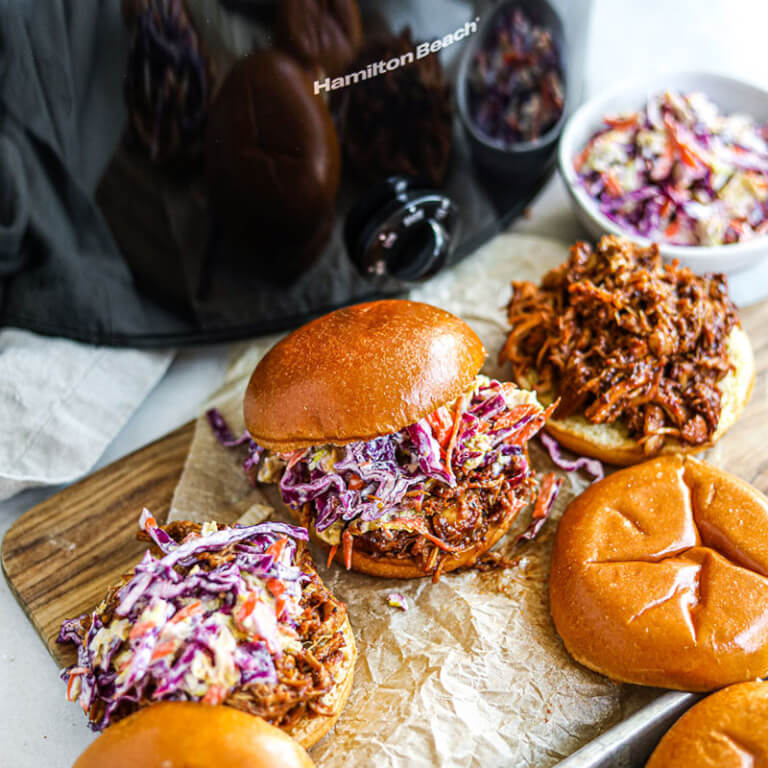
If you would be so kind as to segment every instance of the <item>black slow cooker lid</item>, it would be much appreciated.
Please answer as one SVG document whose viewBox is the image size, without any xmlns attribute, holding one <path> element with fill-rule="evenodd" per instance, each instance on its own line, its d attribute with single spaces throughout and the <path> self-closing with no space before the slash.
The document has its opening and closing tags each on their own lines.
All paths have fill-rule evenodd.
<svg viewBox="0 0 768 768">
<path fill-rule="evenodd" d="M 151 347 L 235 339 L 288 328 L 341 305 L 404 292 L 410 282 L 464 257 L 521 212 L 551 171 L 551 155 L 542 158 L 533 172 L 497 180 L 477 168 L 456 110 L 455 79 L 464 39 L 433 55 L 449 97 L 448 117 L 419 123 L 422 130 L 444 131 L 441 140 L 450 142 L 449 160 L 440 179 L 421 168 L 401 168 L 400 183 L 416 194 L 393 207 L 392 197 L 370 204 L 393 170 L 386 162 L 374 169 L 380 179 L 353 168 L 341 103 L 334 94 L 325 102 L 340 140 L 340 177 L 332 207 L 300 259 L 295 242 L 280 246 L 308 227 L 306 220 L 280 223 L 286 236 L 270 237 L 271 223 L 256 210 L 251 221 L 246 197 L 237 225 L 212 202 L 203 156 L 186 163 L 157 163 L 131 130 L 133 115 L 126 112 L 124 94 L 132 28 L 115 4 L 93 2 L 88 12 L 68 10 L 66 4 L 46 3 L 32 11 L 28 4 L 8 4 L 1 12 L 0 194 L 0 324 L 100 344 Z M 401 36 L 409 25 L 412 45 L 444 37 L 479 20 L 471 3 L 446 2 L 439 13 L 424 14 L 418 2 L 383 4 L 361 3 L 362 39 L 358 55 L 365 56 L 366 40 Z M 220 7 L 222 31 L 243 25 L 261 48 L 274 46 L 275 4 Z M 397 268 L 374 270 L 360 253 L 376 251 L 376 237 L 396 240 Z M 403 75 L 404 70 L 380 73 L 371 97 L 357 99 L 357 110 L 387 96 L 387 78 Z M 432 70 L 399 84 L 400 90 L 430 88 L 436 73 Z M 361 247 L 348 238 L 351 220 L 369 237 Z M 156 11 L 169 12 L 179 0 L 163 0 Z M 289 190 L 298 182 L 287 176 L 279 182 Z M 381 119 L 381 131 L 401 130 Z M 322 71 L 307 82 L 326 82 Z M 213 49 L 215 41 L 201 39 L 201 45 Z M 132 4 L 142 12 L 150 0 Z M 349 88 L 374 87 L 360 82 Z"/>
</svg>

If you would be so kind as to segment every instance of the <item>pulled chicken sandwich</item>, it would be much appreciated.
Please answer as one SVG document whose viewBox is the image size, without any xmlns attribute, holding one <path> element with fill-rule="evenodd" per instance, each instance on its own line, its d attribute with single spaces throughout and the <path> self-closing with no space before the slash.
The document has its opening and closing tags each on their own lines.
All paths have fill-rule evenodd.
<svg viewBox="0 0 768 768">
<path fill-rule="evenodd" d="M 531 496 L 534 476 L 527 455 L 527 441 L 542 428 L 548 414 L 532 393 L 478 374 L 486 354 L 476 334 L 461 319 L 430 305 L 394 300 L 358 305 L 323 316 L 289 335 L 266 355 L 253 372 L 244 401 L 245 421 L 252 443 L 247 469 L 254 481 L 278 483 L 283 501 L 318 540 L 349 568 L 381 576 L 407 578 L 438 574 L 474 564 L 503 536 Z"/>
</svg>

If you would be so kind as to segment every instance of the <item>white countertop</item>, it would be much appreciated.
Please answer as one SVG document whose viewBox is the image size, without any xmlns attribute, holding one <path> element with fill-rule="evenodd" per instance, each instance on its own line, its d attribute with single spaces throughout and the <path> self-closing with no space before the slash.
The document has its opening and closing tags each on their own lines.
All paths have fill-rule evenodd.
<svg viewBox="0 0 768 768">
<path fill-rule="evenodd" d="M 588 94 L 628 78 L 677 69 L 707 69 L 746 78 L 768 88 L 768 68 L 765 64 L 765 31 L 768 27 L 768 4 L 763 0 L 701 0 L 697 3 L 686 0 L 595 0 L 587 72 Z M 0 768 L 63 768 L 71 764 L 93 737 L 78 707 L 67 702 L 56 666 L 4 582 L 0 579 Z M 222 379 L 228 350 L 222 345 L 181 352 L 166 375 L 103 455 L 98 466 L 106 465 L 196 416 L 200 404 Z M 532 207 L 531 218 L 519 221 L 512 230 L 552 236 L 569 241 L 585 236 L 570 213 L 562 183 L 555 177 Z M 0 505 L 0 538 L 19 515 L 58 489 L 50 488 L 27 491 Z M 768 286 L 768 264 L 756 272 L 730 280 L 737 299 L 749 300 L 756 286 Z"/>
</svg>

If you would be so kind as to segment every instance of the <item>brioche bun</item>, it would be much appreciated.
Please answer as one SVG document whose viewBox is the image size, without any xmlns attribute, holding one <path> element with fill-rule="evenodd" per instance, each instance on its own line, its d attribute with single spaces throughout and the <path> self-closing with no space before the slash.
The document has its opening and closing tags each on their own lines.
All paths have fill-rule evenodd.
<svg viewBox="0 0 768 768">
<path fill-rule="evenodd" d="M 588 488 L 568 506 L 559 525 L 554 542 L 549 585 L 551 614 L 566 648 L 578 662 L 617 681 L 701 692 L 768 675 L 768 500 L 745 481 L 696 459 L 678 455 L 657 458 L 615 473 Z"/>
<path fill-rule="evenodd" d="M 441 309 L 426 304 L 402 300 L 388 300 L 361 304 L 331 312 L 295 330 L 272 348 L 253 371 L 244 399 L 244 420 L 252 439 L 266 448 L 282 452 L 326 444 L 342 445 L 396 432 L 459 396 L 469 385 L 482 366 L 486 353 L 479 338 L 463 320 Z"/>
<path fill-rule="evenodd" d="M 563 419 L 549 418 L 545 430 L 565 447 L 579 454 L 593 457 L 610 464 L 624 466 L 638 463 L 648 459 L 641 443 L 630 437 L 624 424 L 620 422 L 593 424 L 579 413 Z M 718 387 L 722 394 L 720 419 L 712 440 L 704 444 L 694 445 L 671 438 L 666 440 L 660 454 L 688 453 L 693 454 L 709 448 L 734 424 L 749 400 L 755 380 L 755 365 L 752 349 L 747 335 L 741 327 L 735 326 L 728 339 L 728 350 L 733 369 L 719 382 Z"/>
<path fill-rule="evenodd" d="M 278 729 L 259 718 L 226 706 L 213 706 L 192 702 L 162 702 L 143 708 L 106 729 L 78 758 L 73 768 L 221 768 L 314 768 L 314 764 L 302 746 Z"/>
<path fill-rule="evenodd" d="M 768 765 L 768 682 L 751 682 L 732 685 L 702 700 L 684 714 L 663 737 L 651 756 L 645 768 L 676 768 L 680 766 L 695 766 L 699 768 L 741 768 L 748 766 L 763 768 Z"/>
</svg>

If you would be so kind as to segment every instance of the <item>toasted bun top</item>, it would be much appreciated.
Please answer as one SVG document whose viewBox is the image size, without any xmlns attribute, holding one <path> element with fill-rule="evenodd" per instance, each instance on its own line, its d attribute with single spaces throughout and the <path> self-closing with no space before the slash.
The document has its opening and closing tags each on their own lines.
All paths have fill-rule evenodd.
<svg viewBox="0 0 768 768">
<path fill-rule="evenodd" d="M 480 339 L 464 321 L 441 309 L 426 304 L 402 300 L 387 300 L 356 305 L 332 312 L 295 330 L 272 348 L 253 371 L 244 400 L 245 423 L 254 440 L 267 448 L 284 451 L 328 443 L 343 444 L 391 433 L 417 421 L 460 394 L 470 384 L 482 365 L 486 354 Z"/>
<path fill-rule="evenodd" d="M 191 702 L 164 702 L 143 708 L 106 729 L 79 757 L 72 768 L 202 768 L 302 768 L 314 768 L 314 764 L 302 747 L 279 729 L 259 718 L 227 706 L 212 706 Z"/>
<path fill-rule="evenodd" d="M 752 682 L 733 685 L 715 693 L 697 704 L 680 718 L 661 740 L 645 768 L 676 768 L 680 766 L 695 766 L 699 768 L 742 768 L 746 766 L 760 768 L 768 765 L 768 682 Z"/>
<path fill-rule="evenodd" d="M 768 674 L 768 500 L 747 483 L 702 461 L 678 455 L 658 458 L 618 472 L 591 486 L 569 505 L 559 525 L 554 544 L 550 576 L 550 603 L 555 625 L 570 653 L 581 663 L 616 680 L 686 690 L 709 690 Z"/>
</svg>

